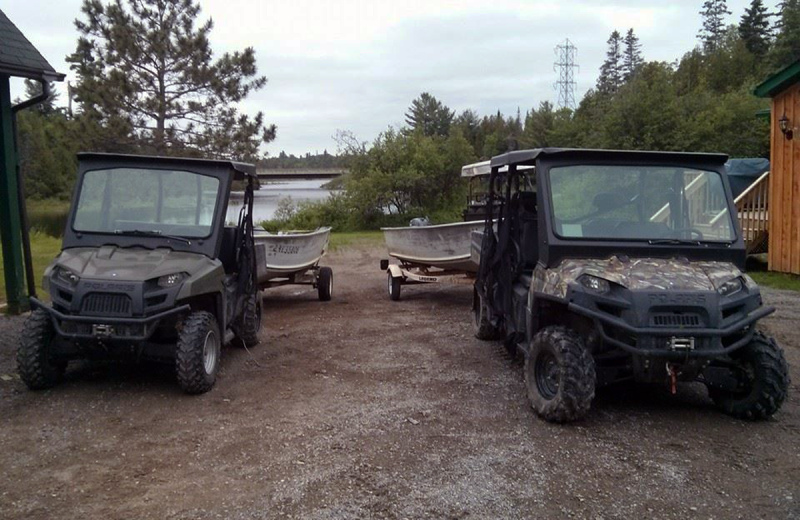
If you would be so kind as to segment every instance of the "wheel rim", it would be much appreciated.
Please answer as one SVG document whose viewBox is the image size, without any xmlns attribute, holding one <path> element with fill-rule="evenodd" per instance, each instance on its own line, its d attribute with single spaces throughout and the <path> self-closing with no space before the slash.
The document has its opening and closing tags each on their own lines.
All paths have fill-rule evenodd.
<svg viewBox="0 0 800 520">
<path fill-rule="evenodd" d="M 219 348 L 219 341 L 214 331 L 208 331 L 204 342 L 203 355 L 203 360 L 205 372 L 209 375 L 213 373 L 217 363 Z"/>
<path fill-rule="evenodd" d="M 549 352 L 541 352 L 537 358 L 534 369 L 535 381 L 540 394 L 546 399 L 553 399 L 558 393 L 560 382 L 560 376 L 558 362 L 554 355 Z"/>
<path fill-rule="evenodd" d="M 330 278 L 328 282 L 328 295 L 329 297 L 332 293 L 332 278 Z"/>
<path fill-rule="evenodd" d="M 388 275 L 387 279 L 388 281 L 388 294 L 391 296 L 393 293 L 393 280 L 391 275 Z"/>
</svg>

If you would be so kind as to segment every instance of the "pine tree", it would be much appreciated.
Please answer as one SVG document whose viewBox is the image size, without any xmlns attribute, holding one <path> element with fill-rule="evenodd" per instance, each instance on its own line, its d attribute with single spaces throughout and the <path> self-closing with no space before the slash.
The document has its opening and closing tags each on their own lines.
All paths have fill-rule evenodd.
<svg viewBox="0 0 800 520">
<path fill-rule="evenodd" d="M 621 49 L 622 39 L 620 33 L 616 30 L 614 30 L 607 41 L 608 47 L 605 60 L 600 69 L 600 75 L 597 82 L 597 88 L 598 92 L 606 96 L 613 95 L 618 90 L 622 83 L 622 58 Z"/>
<path fill-rule="evenodd" d="M 727 7 L 726 0 L 706 0 L 700 13 L 703 20 L 702 29 L 699 31 L 698 36 L 703 44 L 703 48 L 706 53 L 712 53 L 718 48 L 725 32 L 725 27 L 724 16 L 731 14 Z"/>
<path fill-rule="evenodd" d="M 55 101 L 58 99 L 59 95 L 53 82 L 49 82 L 49 90 L 50 94 L 47 99 L 29 108 L 45 115 L 51 114 L 57 111 L 55 104 Z M 28 79 L 24 79 L 25 93 L 25 98 L 30 99 L 39 96 L 42 92 L 42 83 Z"/>
<path fill-rule="evenodd" d="M 100 0 L 84 0 L 82 10 L 85 20 L 75 20 L 79 35 L 76 51 L 67 58 L 78 77 L 74 96 L 81 106 L 80 120 L 85 132 L 96 141 L 92 145 L 108 151 L 140 151 L 174 155 L 201 155 L 249 160 L 258 159 L 260 145 L 275 139 L 275 125 L 265 125 L 261 112 L 252 118 L 238 112 L 236 104 L 266 84 L 266 78 L 257 74 L 254 50 L 249 47 L 240 52 L 226 53 L 214 60 L 209 38 L 213 25 L 211 19 L 195 27 L 201 9 L 195 0 L 118 0 L 105 4 Z"/>
<path fill-rule="evenodd" d="M 412 101 L 411 105 L 405 115 L 406 123 L 410 126 L 412 130 L 420 130 L 425 136 L 442 135 L 448 135 L 453 118 L 454 112 L 444 105 L 437 98 L 424 91 L 420 96 Z"/>
<path fill-rule="evenodd" d="M 625 82 L 629 81 L 638 67 L 642 65 L 644 61 L 641 52 L 641 45 L 638 38 L 634 33 L 633 27 L 627 31 L 624 41 L 624 52 L 622 66 L 622 74 Z"/>
<path fill-rule="evenodd" d="M 771 35 L 771 30 L 769 20 L 771 15 L 763 4 L 763 0 L 752 0 L 749 8 L 747 8 L 741 18 L 738 28 L 739 35 L 744 42 L 747 49 L 757 57 L 763 57 L 769 51 Z"/>
<path fill-rule="evenodd" d="M 789 65 L 800 58 L 800 0 L 785 0 L 779 4 L 780 8 L 778 21 L 776 24 L 776 36 L 770 59 L 772 66 L 777 69 L 782 68 Z"/>
</svg>

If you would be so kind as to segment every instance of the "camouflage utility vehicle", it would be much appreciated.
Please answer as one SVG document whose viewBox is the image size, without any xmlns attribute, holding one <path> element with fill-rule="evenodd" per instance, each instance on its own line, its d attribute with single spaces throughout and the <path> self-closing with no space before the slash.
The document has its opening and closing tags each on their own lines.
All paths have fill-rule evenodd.
<svg viewBox="0 0 800 520">
<path fill-rule="evenodd" d="M 775 413 L 786 398 L 789 379 L 783 352 L 776 342 L 756 329 L 756 322 L 775 310 L 763 305 L 758 286 L 744 272 L 745 250 L 724 168 L 725 155 L 708 154 L 552 149 L 514 151 L 492 159 L 485 231 L 472 242 L 480 247 L 480 268 L 476 279 L 474 305 L 476 336 L 482 339 L 503 339 L 508 347 L 525 355 L 525 382 L 532 408 L 547 421 L 567 422 L 587 414 L 598 386 L 629 380 L 664 384 L 674 392 L 677 381 L 704 382 L 714 403 L 727 414 L 746 419 L 764 419 Z"/>
<path fill-rule="evenodd" d="M 26 323 L 18 350 L 18 368 L 22 379 L 31 389 L 49 388 L 60 380 L 69 361 L 84 358 L 130 357 L 166 360 L 175 364 L 179 385 L 188 393 L 205 393 L 214 385 L 219 367 L 222 345 L 236 336 L 248 346 L 257 343 L 261 312 L 257 280 L 256 253 L 263 261 L 263 253 L 254 246 L 252 221 L 254 165 L 224 161 L 85 153 L 79 155 L 79 175 L 60 254 L 44 272 L 44 288 L 50 295 L 51 305 L 32 298 L 33 311 Z M 244 203 L 236 227 L 224 225 L 232 182 L 245 181 Z"/>
</svg>

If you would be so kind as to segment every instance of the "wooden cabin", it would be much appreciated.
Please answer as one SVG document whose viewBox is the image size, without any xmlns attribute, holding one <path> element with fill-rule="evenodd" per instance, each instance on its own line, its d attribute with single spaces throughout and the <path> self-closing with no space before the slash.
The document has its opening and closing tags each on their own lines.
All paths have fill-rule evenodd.
<svg viewBox="0 0 800 520">
<path fill-rule="evenodd" d="M 768 262 L 770 270 L 789 273 L 800 274 L 800 60 L 794 63 L 765 80 L 754 90 L 757 96 L 771 98 L 771 171 L 769 175 L 768 199 L 769 203 L 767 226 L 768 230 Z"/>
</svg>

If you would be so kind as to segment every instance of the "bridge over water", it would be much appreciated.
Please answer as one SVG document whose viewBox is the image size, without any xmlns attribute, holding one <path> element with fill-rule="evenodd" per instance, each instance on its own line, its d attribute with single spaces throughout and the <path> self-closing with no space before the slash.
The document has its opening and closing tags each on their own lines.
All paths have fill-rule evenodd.
<svg viewBox="0 0 800 520">
<path fill-rule="evenodd" d="M 258 168 L 257 173 L 260 180 L 292 180 L 315 179 L 333 179 L 347 173 L 348 170 L 343 168 L 298 168 L 276 169 Z"/>
</svg>

